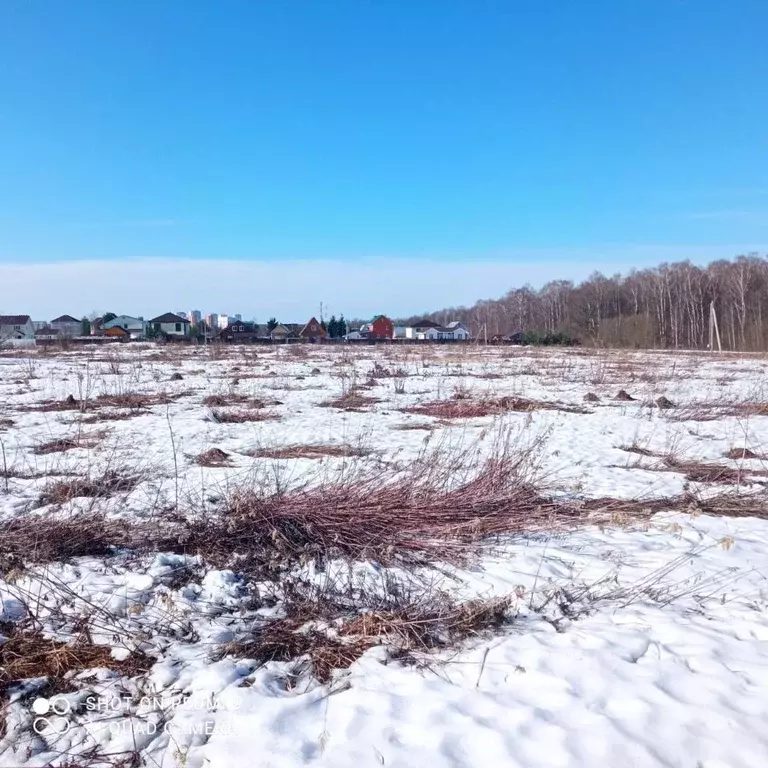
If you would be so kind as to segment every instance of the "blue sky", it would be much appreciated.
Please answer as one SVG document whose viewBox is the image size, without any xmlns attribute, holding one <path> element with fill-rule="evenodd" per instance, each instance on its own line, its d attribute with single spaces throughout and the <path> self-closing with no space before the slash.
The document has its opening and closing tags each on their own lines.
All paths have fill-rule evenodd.
<svg viewBox="0 0 768 768">
<path fill-rule="evenodd" d="M 308 270 L 319 282 L 301 301 L 317 303 L 338 288 L 336 300 L 351 311 L 413 311 L 500 294 L 516 283 L 585 276 L 594 268 L 610 271 L 688 256 L 696 261 L 766 248 L 768 241 L 768 55 L 764 41 L 768 12 L 765 0 L 594 0 L 541 2 L 430 0 L 399 2 L 256 0 L 129 2 L 17 0 L 0 5 L 0 309 L 23 310 L 8 303 L 41 302 L 37 284 L 52 261 L 61 280 L 79 286 L 71 313 L 88 311 L 85 301 L 135 301 L 98 271 L 103 261 L 152 282 L 153 264 L 175 260 L 182 278 L 160 311 L 180 305 L 230 301 L 225 290 L 214 290 L 192 261 L 246 262 L 255 280 L 264 262 L 276 282 L 232 297 L 248 315 L 291 292 L 290 279 L 281 285 L 279 267 Z M 452 277 L 397 296 L 405 259 L 422 269 L 447 269 Z M 326 277 L 353 261 L 372 268 L 358 283 L 343 279 L 343 291 Z M 86 266 L 94 284 L 90 294 L 80 282 Z M 374 266 L 389 273 L 377 287 Z"/>
</svg>

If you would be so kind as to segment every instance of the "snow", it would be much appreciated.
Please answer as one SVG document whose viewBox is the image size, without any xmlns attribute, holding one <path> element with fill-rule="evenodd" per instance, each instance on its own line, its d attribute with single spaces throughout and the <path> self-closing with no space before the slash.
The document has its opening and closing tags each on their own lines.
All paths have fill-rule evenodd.
<svg viewBox="0 0 768 768">
<path fill-rule="evenodd" d="M 649 519 L 504 539 L 467 567 L 443 564 L 436 587 L 462 600 L 513 595 L 508 622 L 491 636 L 478 636 L 451 650 L 423 653 L 415 666 L 389 658 L 382 645 L 372 648 L 327 684 L 294 675 L 295 664 L 211 656 L 211 649 L 234 640 L 250 622 L 280 614 L 280 605 L 254 602 L 254 590 L 268 593 L 276 585 L 247 583 L 236 571 L 215 569 L 200 559 L 160 552 L 147 558 L 120 552 L 0 574 L 0 622 L 21 621 L 31 593 L 40 597 L 36 615 L 47 637 L 72 641 L 72 619 L 96 611 L 92 642 L 110 647 L 116 660 L 139 647 L 153 662 L 142 684 L 109 670 L 85 670 L 76 691 L 56 694 L 73 712 L 49 718 L 66 733 L 35 735 L 31 701 L 45 692 L 43 679 L 30 679 L 10 694 L 0 744 L 0 764 L 10 766 L 64 765 L 94 747 L 121 757 L 137 752 L 145 766 L 213 766 L 582 766 L 608 765 L 753 768 L 767 764 L 768 740 L 768 519 L 713 516 L 691 512 L 662 512 Z M 501 421 L 530 443 L 542 439 L 537 458 L 544 490 L 577 498 L 666 499 L 691 488 L 711 494 L 715 489 L 658 466 L 661 455 L 763 471 L 763 459 L 724 459 L 733 447 L 768 454 L 768 417 L 726 412 L 728 403 L 763 402 L 766 365 L 763 357 L 677 353 L 440 348 L 307 350 L 304 356 L 285 347 L 230 350 L 223 358 L 207 351 L 135 344 L 106 355 L 103 350 L 0 358 L 0 435 L 9 477 L 0 476 L 0 519 L 94 507 L 123 519 L 144 518 L 181 498 L 215 511 L 217 499 L 245 478 L 282 487 L 329 478 L 346 466 L 405 467 L 429 446 L 477 444 L 489 452 L 498 420 L 489 417 L 444 424 L 400 409 L 467 390 L 475 396 L 513 395 L 580 406 L 587 391 L 601 397 L 582 414 L 551 410 L 506 414 Z M 111 467 L 131 467 L 141 478 L 134 490 L 109 500 L 77 499 L 56 510 L 36 502 L 49 474 L 97 473 Z M 30 411 L 45 401 L 134 392 L 179 396 L 124 420 L 84 424 L 78 411 Z M 206 418 L 205 396 L 233 392 L 267 401 L 275 420 L 222 425 Z M 359 413 L 321 406 L 355 381 L 363 383 L 375 363 L 405 372 L 405 394 L 396 393 L 391 378 L 380 378 L 369 392 L 379 402 Z M 296 573 L 319 584 L 341 577 L 374 590 L 384 577 L 378 563 L 304 564 Z M 254 449 L 298 444 L 347 444 L 369 450 L 363 458 L 253 459 Z M 682 408 L 701 403 L 712 410 L 712 420 L 696 421 L 650 406 L 662 394 Z M 76 434 L 107 433 L 66 453 L 35 454 L 37 445 Z M 230 454 L 231 467 L 200 467 L 193 458 L 214 446 Z M 112 704 L 109 714 L 88 708 L 87 697 Z M 649 457 L 625 451 L 633 443 L 657 454 Z M 637 399 L 626 403 L 612 400 L 620 388 Z M 433 432 L 397 428 L 415 424 L 431 425 Z M 760 489 L 759 478 L 739 491 Z"/>
</svg>

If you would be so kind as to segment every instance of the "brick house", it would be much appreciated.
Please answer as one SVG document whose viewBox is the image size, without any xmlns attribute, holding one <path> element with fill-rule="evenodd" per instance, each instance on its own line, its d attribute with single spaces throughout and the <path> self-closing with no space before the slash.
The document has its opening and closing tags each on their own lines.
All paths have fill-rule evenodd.
<svg viewBox="0 0 768 768">
<path fill-rule="evenodd" d="M 317 319 L 313 316 L 298 333 L 299 338 L 311 341 L 327 338 L 327 330 L 317 321 Z"/>
</svg>

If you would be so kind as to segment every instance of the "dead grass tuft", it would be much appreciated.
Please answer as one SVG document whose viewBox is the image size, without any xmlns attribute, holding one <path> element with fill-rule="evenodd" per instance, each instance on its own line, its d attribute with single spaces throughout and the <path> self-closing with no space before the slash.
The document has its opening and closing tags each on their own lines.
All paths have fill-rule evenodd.
<svg viewBox="0 0 768 768">
<path fill-rule="evenodd" d="M 149 659 L 141 652 L 133 652 L 125 660 L 117 661 L 111 656 L 111 646 L 99 646 L 82 639 L 72 643 L 65 643 L 46 638 L 39 632 L 15 628 L 6 642 L 0 645 L 0 698 L 15 683 L 32 678 L 48 678 L 51 693 L 68 689 L 67 677 L 71 674 L 94 668 L 104 668 L 117 671 L 123 676 L 130 677 L 145 673 L 150 667 Z"/>
<path fill-rule="evenodd" d="M 195 463 L 201 466 L 208 467 L 224 467 L 231 466 L 231 458 L 227 453 L 220 449 L 214 447 L 198 455 L 195 459 Z"/>
<path fill-rule="evenodd" d="M 111 553 L 114 547 L 123 546 L 129 542 L 129 530 L 122 521 L 106 519 L 103 515 L 81 513 L 63 520 L 53 515 L 39 515 L 14 518 L 0 525 L 0 569 L 7 570 L 9 560 L 14 562 L 45 563 L 56 561 L 67 561 L 75 557 L 86 556 L 102 556 Z"/>
<path fill-rule="evenodd" d="M 226 394 L 216 394 L 207 396 L 202 402 L 206 407 L 217 408 L 239 405 L 246 405 L 253 409 L 265 408 L 266 404 L 261 400 L 237 393 L 228 393 Z"/>
<path fill-rule="evenodd" d="M 520 397 L 502 397 L 497 399 L 469 400 L 459 399 L 445 400 L 433 402 L 401 409 L 402 412 L 434 417 L 445 420 L 482 417 L 498 415 L 508 412 L 531 412 L 537 410 L 555 410 L 572 413 L 588 413 L 586 409 L 556 403 L 533 400 Z"/>
<path fill-rule="evenodd" d="M 360 392 L 360 387 L 356 388 L 337 398 L 321 403 L 321 407 L 330 407 L 348 411 L 362 411 L 378 402 L 377 398 L 365 395 Z"/>
<path fill-rule="evenodd" d="M 625 390 L 621 389 L 617 394 L 614 399 L 618 401 L 628 402 L 637 400 L 633 397 Z"/>
<path fill-rule="evenodd" d="M 46 455 L 81 448 L 91 448 L 100 440 L 105 436 L 105 433 L 89 433 L 91 434 L 82 435 L 73 439 L 67 438 L 62 438 L 37 445 L 32 452 L 37 455 Z"/>
<path fill-rule="evenodd" d="M 212 422 L 224 424 L 231 424 L 255 422 L 261 422 L 280 418 L 274 413 L 262 410 L 232 410 L 219 408 L 217 409 L 211 409 L 210 413 Z"/>
<path fill-rule="evenodd" d="M 758 454 L 747 448 L 732 448 L 724 454 L 724 457 L 732 460 L 759 459 L 765 459 L 765 456 Z"/>
<path fill-rule="evenodd" d="M 41 495 L 39 501 L 39 505 L 63 504 L 75 498 L 83 497 L 90 498 L 109 498 L 119 493 L 130 492 L 137 486 L 140 480 L 138 475 L 109 470 L 100 476 L 60 480 L 46 486 Z"/>
<path fill-rule="evenodd" d="M 362 448 L 345 445 L 294 445 L 281 448 L 267 448 L 259 449 L 249 452 L 249 456 L 256 458 L 285 459 L 320 459 L 326 457 L 336 457 L 340 458 L 361 457 L 369 455 L 370 451 Z"/>
</svg>

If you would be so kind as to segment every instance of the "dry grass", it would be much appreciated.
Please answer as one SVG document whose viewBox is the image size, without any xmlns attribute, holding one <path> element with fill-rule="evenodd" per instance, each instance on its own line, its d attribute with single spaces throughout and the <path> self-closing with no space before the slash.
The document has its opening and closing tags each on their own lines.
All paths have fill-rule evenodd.
<svg viewBox="0 0 768 768">
<path fill-rule="evenodd" d="M 172 395 L 167 393 L 141 393 L 128 392 L 117 394 L 103 394 L 93 398 L 77 399 L 72 394 L 63 400 L 51 400 L 32 406 L 24 407 L 19 410 L 34 412 L 87 411 L 105 408 L 114 408 L 136 410 L 145 409 L 152 406 L 169 404 L 185 395 L 185 393 L 176 393 Z"/>
<path fill-rule="evenodd" d="M 348 669 L 363 653 L 375 645 L 386 644 L 391 657 L 402 659 L 417 651 L 426 651 L 453 646 L 470 637 L 479 635 L 504 624 L 512 600 L 505 597 L 458 604 L 444 594 L 427 593 L 415 600 L 407 593 L 400 596 L 393 592 L 375 601 L 381 603 L 378 610 L 371 610 L 372 595 L 359 594 L 354 602 L 347 596 L 327 589 L 322 595 L 312 594 L 298 601 L 290 594 L 285 605 L 288 617 L 267 622 L 246 638 L 224 645 L 215 652 L 214 658 L 219 659 L 229 656 L 252 659 L 262 664 L 272 661 L 306 660 L 314 677 L 323 683 L 329 682 L 336 670 Z M 332 635 L 311 625 L 316 622 L 338 625 L 338 635 Z"/>
<path fill-rule="evenodd" d="M 376 398 L 365 395 L 360 392 L 358 387 L 344 394 L 337 398 L 321 403 L 321 407 L 328 407 L 335 408 L 347 411 L 362 411 L 380 401 Z"/>
<path fill-rule="evenodd" d="M 693 461 L 689 461 L 668 457 L 663 461 L 666 469 L 684 474 L 687 480 L 693 482 L 737 485 L 754 482 L 760 482 L 756 479 L 768 477 L 768 472 L 761 472 L 715 464 Z"/>
<path fill-rule="evenodd" d="M 120 493 L 131 492 L 138 484 L 141 478 L 137 475 L 113 470 L 109 470 L 102 475 L 95 477 L 84 477 L 62 480 L 51 483 L 45 487 L 39 499 L 39 505 L 63 504 L 75 498 L 83 497 L 90 498 L 108 498 Z"/>
<path fill-rule="evenodd" d="M 62 438 L 37 445 L 32 452 L 37 455 L 45 455 L 62 452 L 79 448 L 93 448 L 99 441 L 105 437 L 106 433 L 101 432 L 80 435 L 73 438 Z"/>
<path fill-rule="evenodd" d="M 765 456 L 761 454 L 758 454 L 747 448 L 732 448 L 724 454 L 724 458 L 738 461 L 748 459 L 754 459 L 765 460 Z"/>
<path fill-rule="evenodd" d="M 246 405 L 250 408 L 257 409 L 265 407 L 266 403 L 256 398 L 253 398 L 243 394 L 235 393 L 227 393 L 225 394 L 215 394 L 207 396 L 203 401 L 203 405 L 213 408 L 218 408 L 239 405 Z"/>
<path fill-rule="evenodd" d="M 208 467 L 226 467 L 231 466 L 231 457 L 227 453 L 220 449 L 214 447 L 200 454 L 195 457 L 195 463 L 201 466 Z"/>
<path fill-rule="evenodd" d="M 637 444 L 638 443 L 633 443 L 630 445 L 625 445 L 619 446 L 621 450 L 632 453 L 648 457 L 656 456 L 657 454 L 650 450 Z"/>
<path fill-rule="evenodd" d="M 589 411 L 573 406 L 518 397 L 502 397 L 497 399 L 467 400 L 463 398 L 437 401 L 401 409 L 402 412 L 427 416 L 447 420 L 456 419 L 475 418 L 498 415 L 509 412 L 529 412 L 537 410 L 555 410 L 572 413 L 588 413 Z"/>
<path fill-rule="evenodd" d="M 84 639 L 71 643 L 65 643 L 46 638 L 39 632 L 14 627 L 5 643 L 0 646 L 0 697 L 4 696 L 8 688 L 16 682 L 32 678 L 48 678 L 48 692 L 60 692 L 69 689 L 68 676 L 88 669 L 103 668 L 114 670 L 125 676 L 129 677 L 144 673 L 149 669 L 150 663 L 146 656 L 139 652 L 133 652 L 125 660 L 117 661 L 111 656 L 111 646 L 98 646 Z"/>
<path fill-rule="evenodd" d="M 370 451 L 364 448 L 347 445 L 293 445 L 280 448 L 264 448 L 251 451 L 248 455 L 255 458 L 286 459 L 320 459 L 326 457 L 336 457 L 340 458 L 361 457 L 369 455 Z"/>
<path fill-rule="evenodd" d="M 261 422 L 280 418 L 274 413 L 262 410 L 234 410 L 219 408 L 217 409 L 211 409 L 210 413 L 212 422 L 224 424 L 234 424 L 254 422 Z"/>
<path fill-rule="evenodd" d="M 129 528 L 123 521 L 105 519 L 105 515 L 80 513 L 64 520 L 54 515 L 40 515 L 19 517 L 0 524 L 0 570 L 7 570 L 9 559 L 16 565 L 22 562 L 33 563 L 46 563 L 56 561 L 67 561 L 75 557 L 86 556 L 103 556 L 111 553 L 114 547 L 127 545 L 130 541 Z"/>
</svg>

